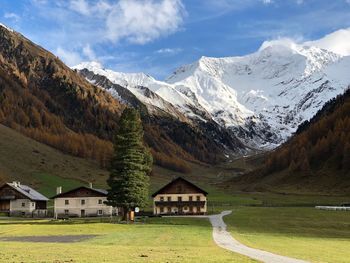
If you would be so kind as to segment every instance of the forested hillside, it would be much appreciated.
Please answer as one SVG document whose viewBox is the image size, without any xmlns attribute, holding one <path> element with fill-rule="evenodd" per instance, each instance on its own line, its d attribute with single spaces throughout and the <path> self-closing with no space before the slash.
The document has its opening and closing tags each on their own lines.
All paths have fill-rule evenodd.
<svg viewBox="0 0 350 263">
<path fill-rule="evenodd" d="M 268 155 L 264 165 L 259 169 L 234 180 L 235 183 L 245 185 L 249 188 L 277 190 L 281 190 L 285 189 L 301 191 L 305 190 L 316 191 L 350 193 L 350 88 L 344 94 L 330 101 L 309 121 L 302 124 L 295 135 L 286 143 Z"/>
<path fill-rule="evenodd" d="M 126 105 L 114 98 L 107 92 L 102 89 L 91 84 L 76 72 L 68 67 L 55 56 L 29 40 L 20 34 L 0 26 L 0 123 L 12 128 L 36 140 L 47 144 L 72 155 L 97 160 L 102 167 L 107 167 L 112 151 L 112 143 L 113 137 L 117 130 L 120 113 Z M 222 159 L 224 146 L 219 142 L 211 139 L 203 132 L 187 124 L 168 116 L 159 116 L 153 117 L 145 110 L 143 120 L 145 131 L 145 141 L 151 147 L 157 164 L 179 171 L 185 172 L 189 169 L 184 161 L 199 161 L 211 163 L 216 162 Z"/>
</svg>

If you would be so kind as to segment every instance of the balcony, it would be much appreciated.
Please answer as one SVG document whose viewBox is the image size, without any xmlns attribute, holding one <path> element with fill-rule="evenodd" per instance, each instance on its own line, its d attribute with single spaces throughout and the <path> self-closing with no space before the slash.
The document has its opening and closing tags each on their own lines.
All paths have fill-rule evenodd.
<svg viewBox="0 0 350 263">
<path fill-rule="evenodd" d="M 174 207 L 172 206 L 180 207 L 187 206 L 204 207 L 206 202 L 207 201 L 155 201 L 155 205 L 158 206 L 167 206 Z"/>
</svg>

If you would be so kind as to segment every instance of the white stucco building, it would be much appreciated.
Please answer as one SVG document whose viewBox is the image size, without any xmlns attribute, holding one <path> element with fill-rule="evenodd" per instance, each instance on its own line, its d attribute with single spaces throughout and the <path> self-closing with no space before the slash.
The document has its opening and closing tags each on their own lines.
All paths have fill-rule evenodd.
<svg viewBox="0 0 350 263">
<path fill-rule="evenodd" d="M 62 193 L 62 188 L 58 186 L 56 196 L 52 197 L 54 200 L 54 214 L 56 218 L 65 217 L 85 217 L 106 216 L 110 216 L 117 213 L 117 210 L 105 204 L 107 200 L 107 191 L 105 190 L 93 188 L 92 185 L 89 187 L 82 186 L 66 192 Z"/>
</svg>

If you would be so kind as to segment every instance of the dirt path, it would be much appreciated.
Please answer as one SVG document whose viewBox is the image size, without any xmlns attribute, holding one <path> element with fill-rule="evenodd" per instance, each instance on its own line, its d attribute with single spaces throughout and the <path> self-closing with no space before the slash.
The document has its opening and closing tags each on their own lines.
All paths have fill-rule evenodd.
<svg viewBox="0 0 350 263">
<path fill-rule="evenodd" d="M 307 263 L 307 261 L 300 260 L 282 256 L 261 250 L 248 247 L 242 244 L 232 237 L 230 233 L 226 229 L 226 225 L 223 220 L 223 216 L 229 215 L 233 211 L 225 211 L 220 214 L 208 216 L 209 219 L 213 227 L 213 238 L 217 245 L 228 250 L 244 255 L 256 260 L 268 263 Z"/>
<path fill-rule="evenodd" d="M 224 211 L 220 214 L 213 215 L 207 216 L 203 215 L 199 216 L 174 216 L 177 217 L 184 217 L 205 218 L 209 219 L 213 227 L 213 238 L 216 244 L 221 247 L 230 251 L 241 254 L 256 260 L 267 263 L 309 263 L 306 261 L 300 260 L 271 253 L 266 251 L 261 250 L 248 247 L 234 239 L 231 235 L 226 229 L 226 225 L 223 220 L 223 217 L 232 213 L 232 211 Z"/>
</svg>

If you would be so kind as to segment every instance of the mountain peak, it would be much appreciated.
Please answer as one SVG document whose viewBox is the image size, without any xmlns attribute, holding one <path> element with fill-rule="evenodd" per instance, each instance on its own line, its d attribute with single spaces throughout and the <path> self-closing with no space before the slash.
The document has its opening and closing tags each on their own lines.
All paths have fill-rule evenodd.
<svg viewBox="0 0 350 263">
<path fill-rule="evenodd" d="M 293 41 L 292 39 L 288 38 L 282 38 L 280 39 L 272 40 L 268 41 L 264 41 L 262 45 L 260 46 L 259 51 L 262 51 L 266 49 L 273 50 L 291 50 L 295 51 L 299 50 L 300 46 Z"/>
<path fill-rule="evenodd" d="M 104 69 L 101 63 L 96 61 L 92 61 L 88 62 L 83 62 L 71 68 L 74 69 L 81 70 L 85 68 L 86 69 L 90 70 L 99 69 L 103 70 Z"/>
</svg>

